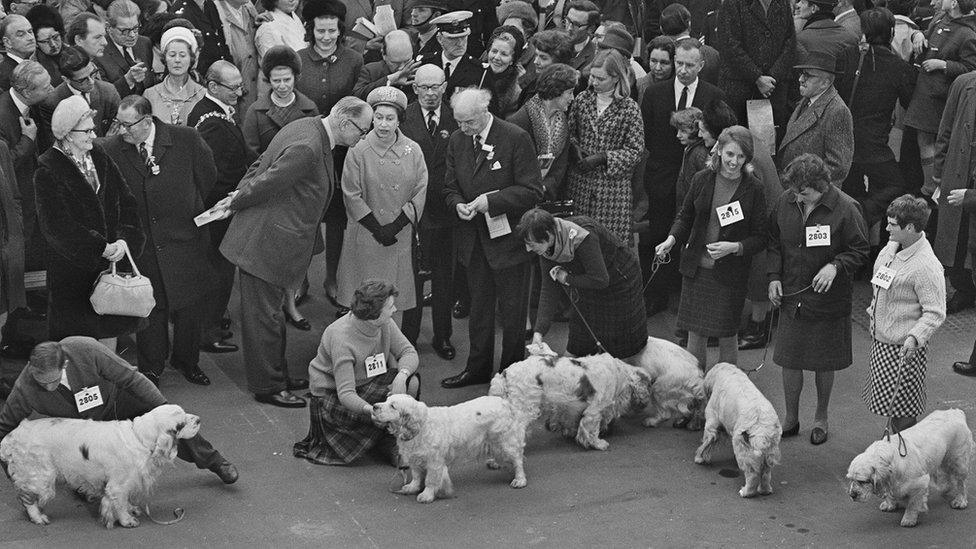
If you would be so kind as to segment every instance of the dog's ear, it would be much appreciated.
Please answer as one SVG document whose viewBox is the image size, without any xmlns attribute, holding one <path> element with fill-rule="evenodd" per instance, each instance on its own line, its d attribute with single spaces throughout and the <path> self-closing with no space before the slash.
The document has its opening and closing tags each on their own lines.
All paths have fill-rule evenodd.
<svg viewBox="0 0 976 549">
<path fill-rule="evenodd" d="M 395 423 L 392 430 L 394 435 L 401 440 L 407 441 L 416 437 L 422 429 L 423 424 L 426 420 L 427 410 L 423 404 L 418 402 L 417 405 L 398 408 L 399 418 Z"/>
<path fill-rule="evenodd" d="M 175 434 L 169 432 L 165 432 L 158 435 L 151 453 L 151 458 L 162 458 L 166 460 L 171 461 L 175 459 L 177 454 L 177 440 Z"/>
<path fill-rule="evenodd" d="M 872 484 L 874 493 L 880 495 L 888 493 L 890 488 L 891 464 L 886 458 L 879 458 L 878 462 L 872 466 L 872 470 L 869 476 Z"/>
<path fill-rule="evenodd" d="M 633 373 L 631 388 L 632 389 L 630 406 L 633 411 L 637 411 L 645 408 L 650 403 L 654 379 L 645 372 L 641 370 L 635 370 Z"/>
</svg>

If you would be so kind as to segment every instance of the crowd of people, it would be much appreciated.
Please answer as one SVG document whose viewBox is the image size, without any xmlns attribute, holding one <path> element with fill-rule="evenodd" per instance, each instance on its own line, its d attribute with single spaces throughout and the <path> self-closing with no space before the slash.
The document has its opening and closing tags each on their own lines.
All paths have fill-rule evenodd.
<svg viewBox="0 0 976 549">
<path fill-rule="evenodd" d="M 487 383 L 493 373 L 525 358 L 525 341 L 541 343 L 553 323 L 569 317 L 568 353 L 633 357 L 647 344 L 648 318 L 670 308 L 677 311 L 675 338 L 708 370 L 708 347 L 717 345 L 719 361 L 738 363 L 738 351 L 766 347 L 775 328 L 785 396 L 784 436 L 798 435 L 804 371 L 814 371 L 818 402 L 809 441 L 826 443 L 833 373 L 852 365 L 853 288 L 856 277 L 872 280 L 870 374 L 862 394 L 868 409 L 906 429 L 924 409 L 927 344 L 947 316 L 975 306 L 972 254 L 976 249 L 976 194 L 973 189 L 971 123 L 976 113 L 976 0 L 733 0 L 681 3 L 593 0 L 524 1 L 416 0 L 376 2 L 397 28 L 373 36 L 363 4 L 335 0 L 71 0 L 13 1 L 0 22 L 0 172 L 2 308 L 7 312 L 0 355 L 29 359 L 0 414 L 0 438 L 31 412 L 100 419 L 128 416 L 165 400 L 155 387 L 167 362 L 193 384 L 209 385 L 199 353 L 241 353 L 248 389 L 261 404 L 310 409 L 309 437 L 295 444 L 294 454 L 319 464 L 345 464 L 374 449 L 393 456 L 390 437 L 372 422 L 373 405 L 392 393 L 420 394 L 418 340 L 425 306 L 431 306 L 432 350 L 445 361 L 456 359 L 452 319 L 468 318 L 463 370 L 439 382 L 447 389 Z M 302 312 L 312 256 L 324 252 L 324 293 L 337 312 L 307 366 L 286 359 L 287 329 L 312 329 Z M 147 317 L 98 314 L 89 300 L 94 283 L 116 261 L 122 271 L 136 270 L 151 281 L 155 305 Z M 45 393 L 104 383 L 105 398 L 134 400 L 99 412 L 53 406 Z M 237 471 L 202 439 L 188 442 L 181 455 L 233 483 Z M 134 336 L 139 376 L 119 364 L 115 342 Z M 49 342 L 37 346 L 24 327 L 30 318 L 46 318 Z M 235 283 L 240 293 L 239 346 L 227 310 Z M 976 377 L 976 349 L 952 368 Z M 948 299 L 942 265 L 955 291 Z"/>
</svg>

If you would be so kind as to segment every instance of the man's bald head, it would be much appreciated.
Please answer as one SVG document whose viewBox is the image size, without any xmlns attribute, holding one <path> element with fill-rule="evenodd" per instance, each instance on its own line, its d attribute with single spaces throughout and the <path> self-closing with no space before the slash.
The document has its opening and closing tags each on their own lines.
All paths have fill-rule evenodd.
<svg viewBox="0 0 976 549">
<path fill-rule="evenodd" d="M 238 68 L 233 64 L 225 60 L 217 60 L 209 67 L 206 76 L 207 89 L 210 95 L 227 105 L 236 105 L 240 96 L 243 94 L 243 81 L 242 76 Z"/>
<path fill-rule="evenodd" d="M 413 56 L 413 47 L 411 39 L 408 33 L 402 30 L 394 30 L 387 34 L 384 38 L 383 56 L 387 63 L 396 66 L 406 63 L 412 60 Z"/>
<path fill-rule="evenodd" d="M 491 95 L 487 90 L 475 88 L 465 88 L 454 93 L 451 99 L 451 106 L 461 130 L 466 134 L 472 136 L 481 132 L 487 125 L 491 115 L 488 111 Z"/>
<path fill-rule="evenodd" d="M 428 110 L 435 110 L 440 106 L 446 87 L 446 79 L 445 72 L 438 66 L 431 64 L 426 64 L 416 69 L 414 77 L 414 90 L 422 107 Z"/>
</svg>

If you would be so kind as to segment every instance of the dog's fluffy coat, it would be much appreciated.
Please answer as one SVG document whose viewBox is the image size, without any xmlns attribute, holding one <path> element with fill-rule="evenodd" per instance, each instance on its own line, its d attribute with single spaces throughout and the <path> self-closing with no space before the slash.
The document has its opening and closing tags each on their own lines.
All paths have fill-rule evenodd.
<svg viewBox="0 0 976 549">
<path fill-rule="evenodd" d="M 453 462 L 463 458 L 485 457 L 489 459 L 489 465 L 502 464 L 514 468 L 514 478 L 509 485 L 514 488 L 522 488 L 527 484 L 523 464 L 523 456 L 525 441 L 525 428 L 510 404 L 502 398 L 491 396 L 480 397 L 449 407 L 438 406 L 429 407 L 407 395 L 391 395 L 387 400 L 374 406 L 377 420 L 387 425 L 388 430 L 396 437 L 399 454 L 409 467 L 412 475 L 411 480 L 398 491 L 404 494 L 417 494 L 417 502 L 430 503 L 437 497 L 452 497 L 453 487 L 447 467 Z"/>
<path fill-rule="evenodd" d="M 968 505 L 966 483 L 976 447 L 964 413 L 958 409 L 934 411 L 917 424 L 901 433 L 904 443 L 899 452 L 899 436 L 893 435 L 888 439 L 874 442 L 851 462 L 847 474 L 850 481 L 849 494 L 854 501 L 865 502 L 872 492 L 881 498 L 880 510 L 894 513 L 900 506 L 905 508 L 900 526 L 911 527 L 917 524 L 919 513 L 928 511 L 927 501 L 931 490 L 943 492 L 953 509 L 965 509 Z"/>
<path fill-rule="evenodd" d="M 191 438 L 199 431 L 200 419 L 175 405 L 162 405 L 135 419 L 122 421 L 98 421 L 77 419 L 51 418 L 24 421 L 0 442 L 0 460 L 7 463 L 10 476 L 31 521 L 38 524 L 49 524 L 50 520 L 43 512 L 43 508 L 55 495 L 56 482 L 62 481 L 92 501 L 101 496 L 100 519 L 108 529 L 117 522 L 124 527 L 133 527 L 139 524 L 135 517 L 164 466 L 176 458 L 176 440 Z"/>
<path fill-rule="evenodd" d="M 741 497 L 752 497 L 758 494 L 772 494 L 771 469 L 780 462 L 779 444 L 782 433 L 780 422 L 772 405 L 737 366 L 727 363 L 718 363 L 705 376 L 705 390 L 710 395 L 705 410 L 705 423 L 702 443 L 696 452 L 695 463 L 710 463 L 712 449 L 720 437 L 720 427 L 730 436 L 737 465 L 745 474 L 745 485 L 738 491 Z"/>
<path fill-rule="evenodd" d="M 529 350 L 540 353 L 508 367 L 492 379 L 489 394 L 505 398 L 511 402 L 525 426 L 541 416 L 549 429 L 575 438 L 581 447 L 605 450 L 610 444 L 599 436 L 615 418 L 648 406 L 653 381 L 644 371 L 605 354 L 576 358 L 558 357 L 546 347 Z"/>
<path fill-rule="evenodd" d="M 705 395 L 702 372 L 695 357 L 689 351 L 670 341 L 649 336 L 647 344 L 641 352 L 625 361 L 647 373 L 653 381 L 650 403 L 647 408 L 647 415 L 642 422 L 647 427 L 656 426 L 669 419 L 690 418 L 693 414 L 704 402 Z"/>
</svg>

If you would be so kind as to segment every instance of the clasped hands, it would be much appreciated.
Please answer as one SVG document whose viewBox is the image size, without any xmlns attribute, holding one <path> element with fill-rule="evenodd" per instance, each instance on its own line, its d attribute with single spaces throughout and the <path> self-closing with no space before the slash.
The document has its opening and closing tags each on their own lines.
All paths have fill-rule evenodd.
<svg viewBox="0 0 976 549">
<path fill-rule="evenodd" d="M 483 213 L 488 212 L 489 207 L 487 193 L 479 194 L 472 202 L 457 204 L 456 209 L 457 214 L 460 219 L 466 221 L 470 221 L 479 213 Z"/>
<path fill-rule="evenodd" d="M 732 254 L 738 253 L 739 248 L 739 244 L 735 242 L 721 241 L 708 244 L 705 247 L 706 252 L 712 260 L 717 260 Z M 655 247 L 655 254 L 659 259 L 663 259 L 671 250 L 676 242 L 674 235 L 669 235 L 667 239 Z"/>
<path fill-rule="evenodd" d="M 125 257 L 126 244 L 124 240 L 119 239 L 114 242 L 107 243 L 101 256 L 111 262 L 116 262 Z"/>
</svg>

